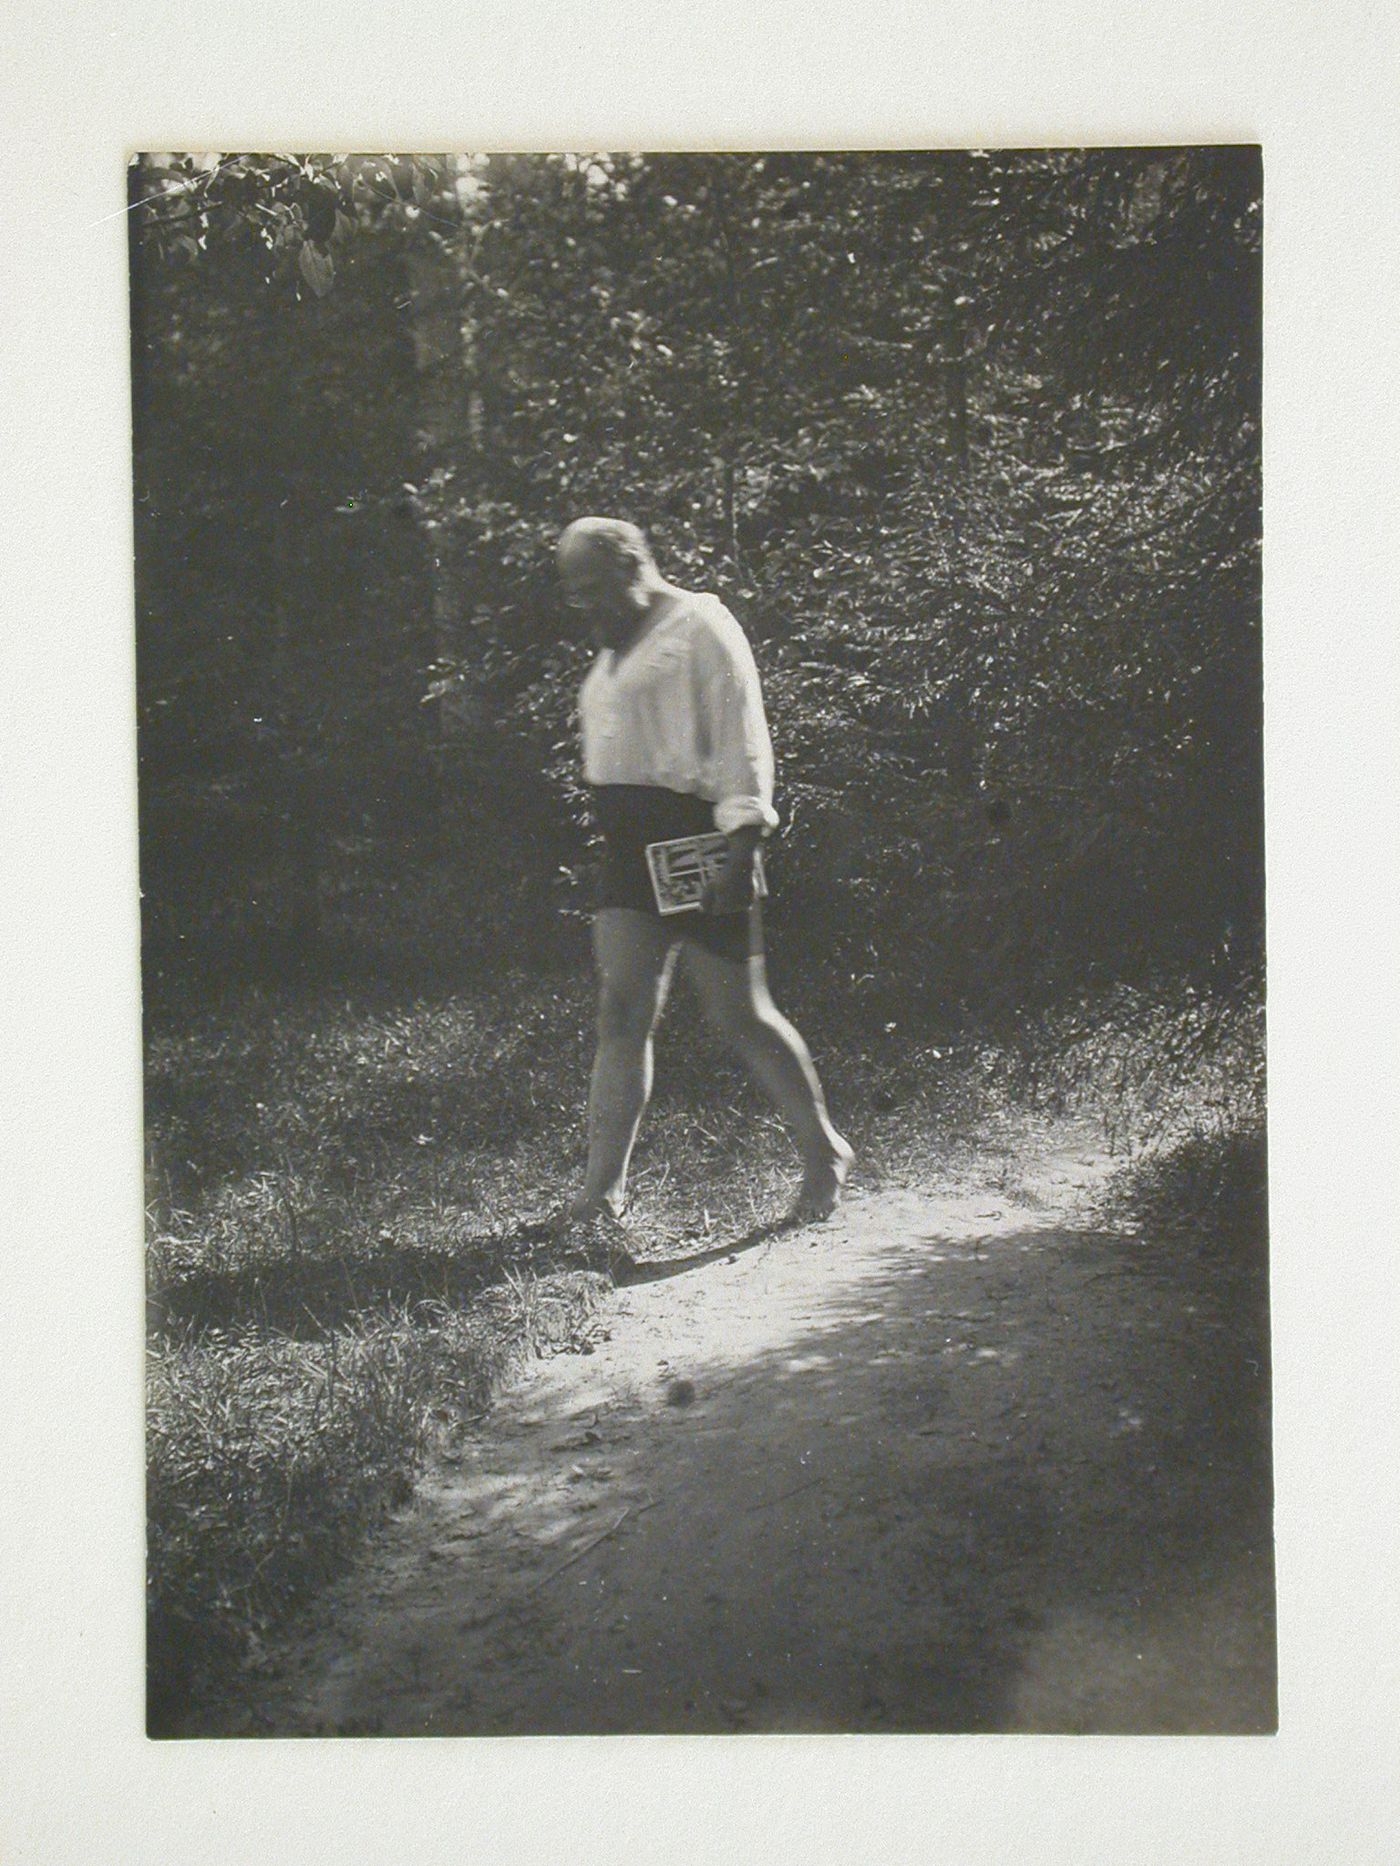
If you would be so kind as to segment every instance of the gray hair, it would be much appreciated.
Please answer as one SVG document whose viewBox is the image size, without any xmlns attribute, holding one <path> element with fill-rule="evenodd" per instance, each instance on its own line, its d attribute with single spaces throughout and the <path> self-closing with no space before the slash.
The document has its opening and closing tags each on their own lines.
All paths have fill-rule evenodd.
<svg viewBox="0 0 1400 1866">
<path fill-rule="evenodd" d="M 641 529 L 628 521 L 602 517 L 584 517 L 571 522 L 558 539 L 557 552 L 562 557 L 582 549 L 605 556 L 614 562 L 639 566 L 654 566 L 654 559 L 649 545 Z"/>
</svg>

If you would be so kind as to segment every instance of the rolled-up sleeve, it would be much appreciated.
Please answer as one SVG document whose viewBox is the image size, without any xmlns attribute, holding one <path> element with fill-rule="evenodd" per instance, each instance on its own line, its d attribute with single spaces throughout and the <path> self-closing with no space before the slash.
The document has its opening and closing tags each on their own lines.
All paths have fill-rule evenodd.
<svg viewBox="0 0 1400 1866">
<path fill-rule="evenodd" d="M 714 818 L 717 829 L 726 834 L 753 824 L 770 831 L 779 821 L 773 806 L 774 760 L 754 656 L 739 624 L 718 601 L 696 632 L 694 644 L 698 740 L 704 762 L 707 792 L 715 798 Z"/>
</svg>

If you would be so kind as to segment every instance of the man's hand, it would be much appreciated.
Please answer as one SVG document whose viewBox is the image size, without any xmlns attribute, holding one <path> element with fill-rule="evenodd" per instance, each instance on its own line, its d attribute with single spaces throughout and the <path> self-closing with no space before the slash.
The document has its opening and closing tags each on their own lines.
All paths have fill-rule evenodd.
<svg viewBox="0 0 1400 1866">
<path fill-rule="evenodd" d="M 729 848 L 726 863 L 717 880 L 708 886 L 701 900 L 702 911 L 714 914 L 731 914 L 747 912 L 755 900 L 755 856 L 761 833 L 757 826 L 741 828 L 728 837 Z"/>
</svg>

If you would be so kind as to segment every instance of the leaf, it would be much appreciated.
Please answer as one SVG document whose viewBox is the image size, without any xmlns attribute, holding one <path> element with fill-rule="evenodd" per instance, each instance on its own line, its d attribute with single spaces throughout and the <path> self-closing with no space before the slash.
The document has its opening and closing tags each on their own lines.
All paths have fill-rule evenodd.
<svg viewBox="0 0 1400 1866">
<path fill-rule="evenodd" d="M 302 201 L 302 209 L 308 238 L 319 246 L 326 244 L 335 232 L 338 214 L 336 189 L 319 183 L 307 190 Z"/>
<path fill-rule="evenodd" d="M 330 254 L 321 252 L 315 244 L 308 240 L 302 244 L 298 257 L 299 270 L 316 297 L 322 298 L 331 290 L 334 280 L 334 264 Z"/>
</svg>

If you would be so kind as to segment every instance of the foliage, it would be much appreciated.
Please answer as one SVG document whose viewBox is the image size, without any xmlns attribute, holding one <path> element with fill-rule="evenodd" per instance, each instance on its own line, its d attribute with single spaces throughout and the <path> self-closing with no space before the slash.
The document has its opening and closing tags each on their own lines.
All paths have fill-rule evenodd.
<svg viewBox="0 0 1400 1866">
<path fill-rule="evenodd" d="M 1019 1031 L 1016 1044 L 999 1056 L 1005 1097 L 1056 1116 L 1071 1108 L 1093 1116 L 1112 1152 L 1120 1147 L 1164 1149 L 1198 1137 L 1264 1131 L 1264 1017 L 1248 979 L 1205 991 L 1186 983 L 1165 994 L 1119 987 L 1106 997 L 1067 1001 Z"/>
<path fill-rule="evenodd" d="M 1237 1273 L 1263 1278 L 1266 1258 L 1267 1226 L 1267 1158 L 1263 1128 L 1257 1127 L 1197 1132 L 1166 1151 L 1148 1155 L 1125 1168 L 1105 1188 L 1102 1207 L 1113 1220 L 1155 1240 L 1167 1239 L 1179 1247 L 1183 1234 L 1194 1234 L 1212 1247 L 1217 1282 Z"/>
<path fill-rule="evenodd" d="M 157 170 L 166 188 L 137 212 L 133 277 L 136 518 L 143 885 L 154 952 L 166 931 L 238 941 L 261 922 L 308 941 L 318 933 L 326 884 L 370 851 L 413 840 L 430 820 L 434 775 L 418 696 L 432 634 L 422 610 L 423 547 L 399 481 L 414 450 L 412 341 L 393 305 L 405 288 L 398 256 L 366 223 L 341 255 L 336 296 L 319 300 L 303 287 L 297 231 L 327 185 L 308 165 L 230 164 L 216 171 Z M 341 214 L 335 239 L 346 242 L 348 222 Z"/>
<path fill-rule="evenodd" d="M 941 1013 L 1011 1017 L 1081 988 L 1214 968 L 1257 977 L 1262 929 L 1258 564 L 1258 158 L 1254 150 L 1141 150 L 858 155 L 148 159 L 136 172 L 138 525 L 148 926 L 199 944 L 215 928 L 297 923 L 299 942 L 347 929 L 346 895 L 376 897 L 389 945 L 414 893 L 378 880 L 464 869 L 481 916 L 499 909 L 526 930 L 521 957 L 548 966 L 564 951 L 544 930 L 583 902 L 571 703 L 584 652 L 561 628 L 548 551 L 561 520 L 588 509 L 643 521 L 672 576 L 722 592 L 755 637 L 777 739 L 788 837 L 773 866 L 789 903 L 798 963 Z"/>
</svg>

